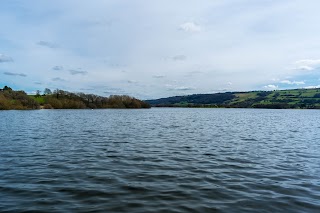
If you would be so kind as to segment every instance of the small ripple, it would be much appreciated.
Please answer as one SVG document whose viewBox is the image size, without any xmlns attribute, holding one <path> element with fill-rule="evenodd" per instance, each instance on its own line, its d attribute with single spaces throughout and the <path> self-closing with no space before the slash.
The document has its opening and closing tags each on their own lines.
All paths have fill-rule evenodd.
<svg viewBox="0 0 320 213">
<path fill-rule="evenodd" d="M 20 212 L 180 212 L 317 212 L 320 208 L 320 165 L 318 139 L 319 131 L 314 128 L 320 119 L 320 115 L 307 110 L 300 114 L 295 111 L 248 110 L 200 109 L 152 109 L 148 111 L 120 110 L 70 111 L 13 112 L 5 113 L 0 120 L 0 211 Z M 295 122 L 294 118 L 300 118 L 300 123 Z"/>
</svg>

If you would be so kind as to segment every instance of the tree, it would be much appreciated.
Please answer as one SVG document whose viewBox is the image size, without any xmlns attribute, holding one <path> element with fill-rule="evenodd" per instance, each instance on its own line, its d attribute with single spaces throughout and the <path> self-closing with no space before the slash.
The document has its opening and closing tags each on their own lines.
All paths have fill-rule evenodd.
<svg viewBox="0 0 320 213">
<path fill-rule="evenodd" d="M 39 97 L 40 95 L 41 90 L 40 92 L 40 90 L 36 90 L 36 97 Z"/>
<path fill-rule="evenodd" d="M 46 95 L 51 95 L 52 93 L 52 92 L 49 88 L 45 88 L 43 94 Z"/>
<path fill-rule="evenodd" d="M 8 87 L 9 86 L 4 86 L 3 90 L 5 91 L 9 90 L 7 91 L 12 91 L 12 88 Z"/>
<path fill-rule="evenodd" d="M 57 99 L 59 99 L 60 94 L 61 96 L 61 91 L 63 90 L 55 89 L 57 90 L 54 90 L 53 94 L 55 94 Z"/>
</svg>

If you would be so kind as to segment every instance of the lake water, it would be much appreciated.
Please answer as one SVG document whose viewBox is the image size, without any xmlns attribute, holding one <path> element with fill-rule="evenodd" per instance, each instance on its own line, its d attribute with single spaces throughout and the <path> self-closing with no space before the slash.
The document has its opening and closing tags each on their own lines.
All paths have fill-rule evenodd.
<svg viewBox="0 0 320 213">
<path fill-rule="evenodd" d="M 215 109 L 196 109 L 159 108 L 139 110 L 48 110 L 26 111 L 0 111 L 0 211 L 17 212 L 147 212 L 320 212 L 320 111 L 314 110 Z"/>
</svg>

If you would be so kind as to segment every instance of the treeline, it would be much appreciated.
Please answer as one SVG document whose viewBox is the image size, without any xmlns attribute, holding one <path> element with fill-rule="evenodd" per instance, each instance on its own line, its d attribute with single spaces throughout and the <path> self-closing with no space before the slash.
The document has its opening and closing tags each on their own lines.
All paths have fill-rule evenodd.
<svg viewBox="0 0 320 213">
<path fill-rule="evenodd" d="M 104 97 L 93 94 L 78 93 L 74 93 L 58 89 L 51 92 L 51 90 L 46 88 L 42 94 L 38 90 L 36 95 L 32 96 L 28 96 L 25 92 L 21 91 L 14 91 L 10 88 L 6 87 L 0 91 L 0 109 L 37 109 L 41 108 L 48 109 L 92 109 L 115 108 L 150 108 L 150 105 L 147 103 L 138 99 L 125 95 L 113 95 L 109 97 Z"/>
<path fill-rule="evenodd" d="M 93 109 L 102 108 L 150 108 L 150 105 L 147 103 L 132 97 L 125 95 L 113 95 L 109 97 L 104 97 L 93 94 L 78 93 L 74 93 L 58 89 L 53 91 L 51 94 L 48 90 L 49 89 L 45 89 L 45 92 L 43 96 L 44 100 L 44 108 L 65 109 L 82 109 L 89 108 Z M 39 93 L 36 97 L 40 97 Z"/>
<path fill-rule="evenodd" d="M 40 104 L 35 100 L 27 95 L 24 91 L 14 91 L 9 87 L 6 86 L 2 89 L 0 89 L 0 110 L 7 110 L 14 109 L 18 110 L 33 109 L 38 109 L 40 108 Z"/>
</svg>

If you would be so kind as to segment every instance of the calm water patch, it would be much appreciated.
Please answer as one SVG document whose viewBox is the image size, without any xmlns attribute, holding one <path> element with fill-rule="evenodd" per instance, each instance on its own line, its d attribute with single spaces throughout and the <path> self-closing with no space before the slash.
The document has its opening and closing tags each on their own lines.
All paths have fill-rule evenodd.
<svg viewBox="0 0 320 213">
<path fill-rule="evenodd" d="M 145 110 L 49 110 L 27 111 L 0 111 L 0 211 L 15 212 L 34 211 L 45 212 L 320 212 L 320 111 L 313 110 L 211 109 L 188 109 L 162 108 Z"/>
</svg>

